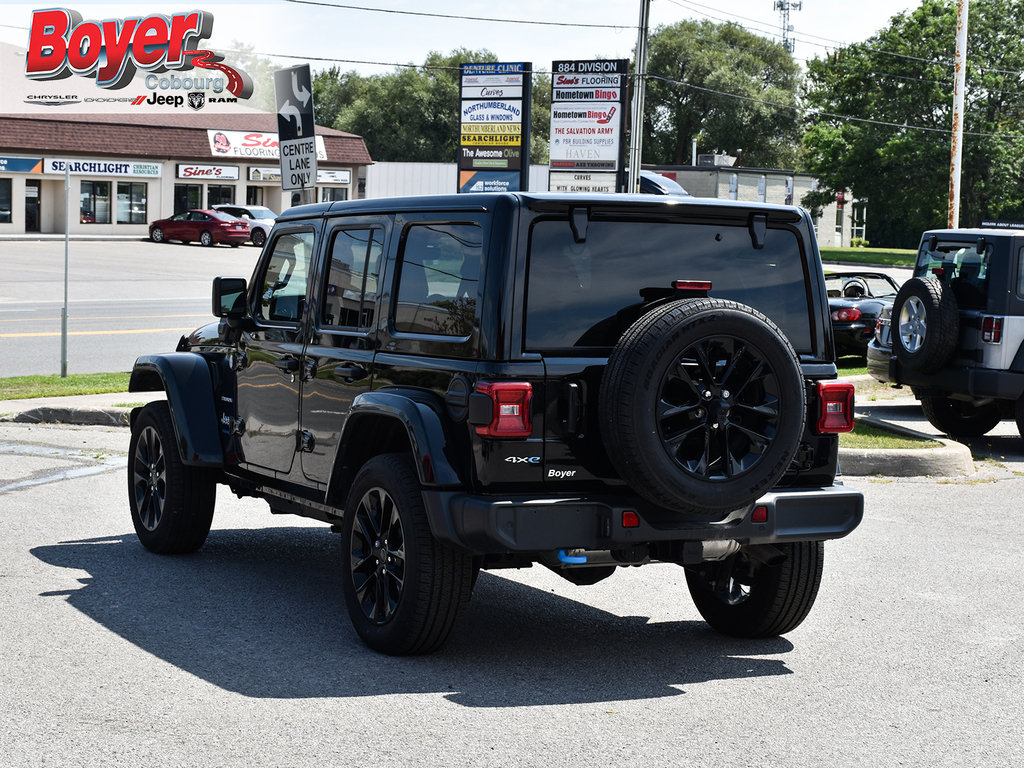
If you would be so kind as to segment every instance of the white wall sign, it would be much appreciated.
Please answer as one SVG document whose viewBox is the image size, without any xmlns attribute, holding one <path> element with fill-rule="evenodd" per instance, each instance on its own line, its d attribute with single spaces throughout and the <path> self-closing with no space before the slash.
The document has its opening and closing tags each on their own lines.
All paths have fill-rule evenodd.
<svg viewBox="0 0 1024 768">
<path fill-rule="evenodd" d="M 236 180 L 239 179 L 239 166 L 233 166 L 207 165 L 196 164 L 177 164 L 177 178 L 182 179 L 190 179 L 194 178 L 201 179 Z"/>
<path fill-rule="evenodd" d="M 553 170 L 549 174 L 549 190 L 559 192 L 600 193 L 612 193 L 616 192 L 618 174 L 614 172 L 557 172 Z"/>
<path fill-rule="evenodd" d="M 208 133 L 211 155 L 215 157 L 238 157 L 256 159 L 261 158 L 275 160 L 279 159 L 279 149 L 278 134 L 274 132 L 253 132 L 214 130 L 209 129 Z M 321 160 L 327 160 L 327 155 L 323 137 L 315 135 L 316 157 Z"/>
<path fill-rule="evenodd" d="M 160 164 L 143 162 L 127 161 L 112 161 L 88 159 L 44 159 L 44 174 L 64 175 L 66 167 L 71 175 L 120 176 L 158 178 L 162 177 L 162 168 Z"/>
</svg>

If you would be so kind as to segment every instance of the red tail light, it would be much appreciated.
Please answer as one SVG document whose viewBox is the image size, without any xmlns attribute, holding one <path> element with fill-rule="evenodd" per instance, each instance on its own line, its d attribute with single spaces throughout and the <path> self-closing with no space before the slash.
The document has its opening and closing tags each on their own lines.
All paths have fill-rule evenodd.
<svg viewBox="0 0 1024 768">
<path fill-rule="evenodd" d="M 831 317 L 833 321 L 842 322 L 852 322 L 857 320 L 861 317 L 862 313 L 858 308 L 843 308 L 831 311 Z"/>
<path fill-rule="evenodd" d="M 819 411 L 816 431 L 820 434 L 827 434 L 849 432 L 854 429 L 854 385 L 848 382 L 835 380 L 819 382 L 817 386 L 819 405 Z"/>
<path fill-rule="evenodd" d="M 1003 317 L 984 316 L 982 320 L 982 341 L 986 343 L 997 344 L 1001 344 L 1001 336 Z"/>
<path fill-rule="evenodd" d="M 532 385 L 526 382 L 485 382 L 477 384 L 476 391 L 489 397 L 492 404 L 492 418 L 488 425 L 475 427 L 478 435 L 495 438 L 528 438 L 532 432 L 532 424 L 530 416 L 530 407 L 532 396 Z"/>
</svg>

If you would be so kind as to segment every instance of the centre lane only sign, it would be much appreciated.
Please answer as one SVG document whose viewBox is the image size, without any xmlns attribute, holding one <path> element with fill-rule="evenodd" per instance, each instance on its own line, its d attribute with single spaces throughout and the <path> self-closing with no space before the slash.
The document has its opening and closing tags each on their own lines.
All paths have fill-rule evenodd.
<svg viewBox="0 0 1024 768">
<path fill-rule="evenodd" d="M 311 74 L 308 64 L 275 71 L 274 76 L 278 123 L 278 132 L 282 189 L 287 191 L 314 188 L 317 178 L 317 149 L 314 124 Z"/>
</svg>

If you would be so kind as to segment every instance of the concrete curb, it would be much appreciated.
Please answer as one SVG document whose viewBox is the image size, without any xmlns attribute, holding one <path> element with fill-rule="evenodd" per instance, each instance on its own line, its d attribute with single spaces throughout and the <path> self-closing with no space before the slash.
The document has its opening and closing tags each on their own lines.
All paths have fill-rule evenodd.
<svg viewBox="0 0 1024 768">
<path fill-rule="evenodd" d="M 872 450 L 839 448 L 840 466 L 844 476 L 857 476 L 880 475 L 894 477 L 935 476 L 957 476 L 972 475 L 976 472 L 970 448 L 960 443 L 944 438 L 932 436 L 870 417 L 858 416 L 855 421 L 899 435 L 940 443 L 939 447 L 914 449 Z"/>
</svg>

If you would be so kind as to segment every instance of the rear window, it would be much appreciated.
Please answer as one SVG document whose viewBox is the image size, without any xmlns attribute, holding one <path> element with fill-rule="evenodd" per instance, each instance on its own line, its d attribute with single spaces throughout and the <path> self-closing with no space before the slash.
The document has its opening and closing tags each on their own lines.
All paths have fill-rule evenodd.
<svg viewBox="0 0 1024 768">
<path fill-rule="evenodd" d="M 747 226 L 630 221 L 590 221 L 585 242 L 577 243 L 567 220 L 541 220 L 531 230 L 527 291 L 525 346 L 528 351 L 614 346 L 622 329 L 622 317 L 627 317 L 642 304 L 642 289 L 670 289 L 674 280 L 712 281 L 710 296 L 738 301 L 760 310 L 780 327 L 798 352 L 812 353 L 808 300 L 798 235 L 792 230 L 768 229 L 763 249 L 754 249 Z"/>
<path fill-rule="evenodd" d="M 960 307 L 968 308 L 983 309 L 987 306 L 989 268 L 992 251 L 992 245 L 987 243 L 979 254 L 976 242 L 971 244 L 943 242 L 935 242 L 933 246 L 929 240 L 920 247 L 914 272 L 914 277 L 928 277 L 938 274 L 951 287 Z"/>
</svg>

